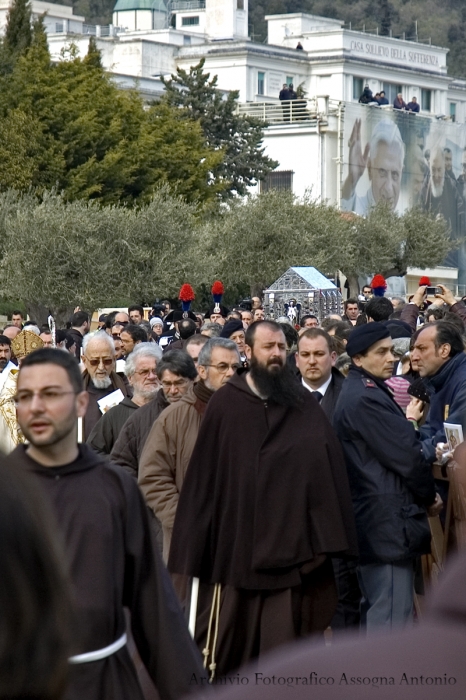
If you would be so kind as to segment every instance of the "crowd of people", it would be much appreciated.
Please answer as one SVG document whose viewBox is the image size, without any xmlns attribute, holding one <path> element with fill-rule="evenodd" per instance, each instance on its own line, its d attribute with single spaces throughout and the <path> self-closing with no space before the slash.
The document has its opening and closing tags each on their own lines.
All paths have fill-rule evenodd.
<svg viewBox="0 0 466 700">
<path fill-rule="evenodd" d="M 99 316 L 95 331 L 89 314 L 76 308 L 66 329 L 56 329 L 53 319 L 42 328 L 16 311 L 0 336 L 0 446 L 6 456 L 0 471 L 0 536 L 8 562 L 0 581 L 0 618 L 6 620 L 0 648 L 0 698 L 34 697 L 43 700 L 99 700 L 178 699 L 189 693 L 205 693 L 209 684 L 233 685 L 238 671 L 254 663 L 256 684 L 247 697 L 263 697 L 266 689 L 256 680 L 274 665 L 295 678 L 311 673 L 314 658 L 323 664 L 351 653 L 355 665 L 380 643 L 385 658 L 396 649 L 407 649 L 411 634 L 430 659 L 421 622 L 415 620 L 415 596 L 423 593 L 421 557 L 431 552 L 429 517 L 444 520 L 447 487 L 433 478 L 432 464 L 453 460 L 444 422 L 466 429 L 466 305 L 442 284 L 428 299 L 429 281 L 423 279 L 411 299 L 385 297 L 385 280 L 378 274 L 357 296 L 345 300 L 343 313 L 322 318 L 309 310 L 300 316 L 271 318 L 258 296 L 229 309 L 223 302 L 223 285 L 217 281 L 212 288 L 212 305 L 203 313 L 192 310 L 195 295 L 189 284 L 180 289 L 181 310 L 165 299 L 146 313 L 141 305 Z M 462 620 L 464 596 L 451 594 L 465 570 L 463 559 L 446 595 Z M 304 648 L 281 653 L 282 645 L 307 637 L 313 642 Z M 442 619 L 441 632 L 447 639 L 456 622 Z M 234 688 L 223 697 L 240 697 Z"/>
<path fill-rule="evenodd" d="M 375 106 L 386 106 L 390 104 L 388 99 L 387 99 L 385 91 L 383 90 L 374 94 L 369 87 L 369 85 L 365 85 L 362 93 L 359 98 L 358 103 Z M 413 113 L 420 113 L 420 106 L 415 95 L 412 97 L 410 102 L 406 103 L 403 98 L 402 93 L 397 93 L 392 105 L 394 109 L 401 110 Z"/>
</svg>

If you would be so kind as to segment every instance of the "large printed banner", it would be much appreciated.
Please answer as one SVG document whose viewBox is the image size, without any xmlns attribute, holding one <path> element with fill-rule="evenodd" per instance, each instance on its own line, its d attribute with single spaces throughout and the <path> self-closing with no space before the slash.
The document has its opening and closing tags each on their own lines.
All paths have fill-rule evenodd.
<svg viewBox="0 0 466 700">
<path fill-rule="evenodd" d="M 400 213 L 413 206 L 417 205 L 429 211 L 442 214 L 449 224 L 451 238 L 460 241 L 459 247 L 450 253 L 444 264 L 459 269 L 459 285 L 466 285 L 466 125 L 436 120 L 407 112 L 350 103 L 345 109 L 344 138 L 345 144 L 342 195 L 342 209 L 364 216 L 372 205 L 380 201 L 388 202 L 392 208 Z"/>
</svg>

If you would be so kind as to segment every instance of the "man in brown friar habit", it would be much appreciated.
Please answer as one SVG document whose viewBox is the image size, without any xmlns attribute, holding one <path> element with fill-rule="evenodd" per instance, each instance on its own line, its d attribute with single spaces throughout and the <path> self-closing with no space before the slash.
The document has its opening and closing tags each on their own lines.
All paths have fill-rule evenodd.
<svg viewBox="0 0 466 700">
<path fill-rule="evenodd" d="M 41 491 L 50 505 L 56 520 L 56 531 L 62 542 L 70 579 L 74 606 L 73 633 L 68 687 L 63 700 L 144 700 L 135 669 L 128 652 L 124 608 L 130 610 L 132 633 L 139 653 L 157 689 L 161 700 L 177 700 L 193 689 L 190 683 L 191 675 L 202 672 L 200 656 L 191 639 L 166 571 L 158 553 L 151 532 L 146 505 L 135 481 L 119 467 L 111 464 L 85 444 L 76 442 L 76 420 L 85 414 L 89 400 L 77 362 L 70 354 L 57 349 L 42 349 L 30 354 L 24 361 L 19 372 L 15 400 L 19 424 L 29 444 L 20 446 L 4 460 L 7 467 L 19 470 Z"/>
<path fill-rule="evenodd" d="M 249 326 L 246 337 L 246 349 L 250 370 L 241 369 L 209 400 L 180 494 L 172 537 L 168 567 L 171 573 L 199 579 L 197 607 L 194 594 L 190 596 L 190 627 L 195 626 L 195 638 L 205 657 L 206 676 L 223 675 L 279 645 L 315 632 L 324 632 L 332 618 L 338 601 L 330 556 L 357 556 L 354 519 L 343 455 L 333 429 L 317 402 L 298 382 L 286 362 L 286 341 L 281 327 L 275 322 L 263 321 Z M 184 590 L 182 578 L 178 590 Z"/>
</svg>

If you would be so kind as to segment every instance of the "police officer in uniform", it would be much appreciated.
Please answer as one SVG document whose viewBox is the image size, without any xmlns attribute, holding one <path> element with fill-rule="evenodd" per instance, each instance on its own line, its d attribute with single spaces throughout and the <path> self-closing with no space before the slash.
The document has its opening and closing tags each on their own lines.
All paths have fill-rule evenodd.
<svg viewBox="0 0 466 700">
<path fill-rule="evenodd" d="M 413 560 L 420 555 L 430 552 L 430 532 L 427 517 L 427 508 L 432 506 L 428 514 L 436 514 L 441 508 L 441 500 L 436 494 L 430 464 L 425 458 L 415 424 L 409 421 L 395 402 L 391 391 L 384 381 L 392 375 L 394 360 L 393 343 L 388 330 L 384 325 L 374 322 L 356 328 L 351 335 L 346 349 L 352 360 L 352 365 L 339 397 L 334 416 L 334 424 L 345 454 L 355 514 L 360 556 L 358 576 L 364 599 L 362 612 L 365 616 L 367 632 L 404 625 L 413 617 Z"/>
</svg>

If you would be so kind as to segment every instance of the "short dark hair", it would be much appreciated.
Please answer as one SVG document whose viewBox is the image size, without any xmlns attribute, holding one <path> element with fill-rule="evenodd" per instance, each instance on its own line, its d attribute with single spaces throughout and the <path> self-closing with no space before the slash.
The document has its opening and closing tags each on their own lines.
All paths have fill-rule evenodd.
<svg viewBox="0 0 466 700">
<path fill-rule="evenodd" d="M 186 340 L 196 333 L 197 325 L 195 321 L 189 318 L 185 318 L 178 322 L 178 331 L 181 339 Z"/>
<path fill-rule="evenodd" d="M 20 372 L 26 367 L 30 367 L 35 365 L 52 364 L 62 367 L 66 371 L 71 384 L 74 390 L 78 393 L 84 390 L 83 380 L 77 359 L 69 353 L 59 349 L 47 348 L 43 348 L 33 352 L 22 360 Z"/>
<path fill-rule="evenodd" d="M 184 378 L 193 380 L 196 378 L 197 374 L 196 368 L 192 359 L 184 350 L 172 350 L 166 352 L 163 356 L 162 360 L 157 364 L 157 375 L 160 380 L 165 369 Z"/>
<path fill-rule="evenodd" d="M 304 328 L 304 324 L 307 319 L 314 319 L 318 321 L 318 319 L 315 315 L 311 314 L 307 314 L 303 316 L 302 315 L 300 322 L 300 326 Z"/>
<path fill-rule="evenodd" d="M 458 328 L 449 321 L 441 320 L 425 326 L 420 330 L 422 330 L 426 327 L 433 326 L 437 328 L 436 338 L 434 342 L 436 348 L 438 349 L 442 344 L 450 344 L 450 352 L 449 357 L 453 357 L 464 352 L 464 344 L 462 336 Z"/>
<path fill-rule="evenodd" d="M 245 335 L 245 344 L 252 348 L 254 346 L 255 336 L 258 327 L 261 327 L 265 324 L 272 330 L 276 332 L 284 332 L 280 324 L 274 321 L 268 320 L 254 321 L 248 328 Z"/>
<path fill-rule="evenodd" d="M 354 329 L 354 327 L 345 321 L 338 322 L 334 327 L 333 326 L 335 333 L 333 334 L 343 340 L 348 340 L 350 336 Z"/>
<path fill-rule="evenodd" d="M 385 297 L 372 297 L 367 303 L 365 307 L 365 312 L 369 318 L 376 322 L 382 322 L 388 320 L 394 309 L 390 300 Z"/>
<path fill-rule="evenodd" d="M 296 345 L 299 337 L 298 333 L 293 326 L 286 322 L 282 322 L 278 324 L 281 328 L 285 336 L 287 346 L 289 350 L 295 345 Z"/>
<path fill-rule="evenodd" d="M 79 312 L 74 313 L 71 318 L 71 323 L 72 327 L 78 327 L 82 326 L 85 322 L 89 322 L 89 316 L 86 312 L 82 311 L 77 311 Z"/>
<path fill-rule="evenodd" d="M 11 339 L 4 335 L 0 335 L 0 345 L 8 345 L 10 348 L 11 346 Z"/>
<path fill-rule="evenodd" d="M 355 298 L 348 298 L 344 303 L 344 307 L 345 311 L 347 307 L 349 304 L 354 304 L 358 305 L 358 300 Z"/>
<path fill-rule="evenodd" d="M 144 317 L 144 310 L 142 306 L 138 305 L 133 305 L 128 308 L 128 314 L 129 314 L 133 311 L 138 311 L 143 319 Z"/>
<path fill-rule="evenodd" d="M 196 334 L 187 339 L 183 349 L 186 351 L 187 347 L 193 345 L 199 346 L 203 346 L 205 343 L 209 341 L 209 337 L 201 334 Z"/>
<path fill-rule="evenodd" d="M 18 310 L 14 310 L 13 312 L 12 310 L 11 316 L 16 315 L 20 315 L 23 319 L 24 317 L 24 313 L 22 311 Z"/>
<path fill-rule="evenodd" d="M 436 320 L 441 320 L 445 317 L 446 313 L 444 308 L 438 307 L 434 307 L 432 308 L 428 308 L 425 314 L 426 318 L 433 316 L 435 321 Z"/>
<path fill-rule="evenodd" d="M 129 334 L 135 343 L 140 342 L 147 342 L 147 334 L 146 330 L 142 327 L 138 325 L 133 324 L 129 324 L 124 326 L 121 332 L 122 333 L 124 332 Z"/>
<path fill-rule="evenodd" d="M 302 338 L 307 338 L 313 340 L 319 337 L 323 337 L 328 345 L 329 352 L 333 352 L 332 337 L 325 331 L 320 328 L 309 328 L 302 333 L 299 337 L 298 342 L 298 353 L 299 351 L 299 346 Z"/>
</svg>

